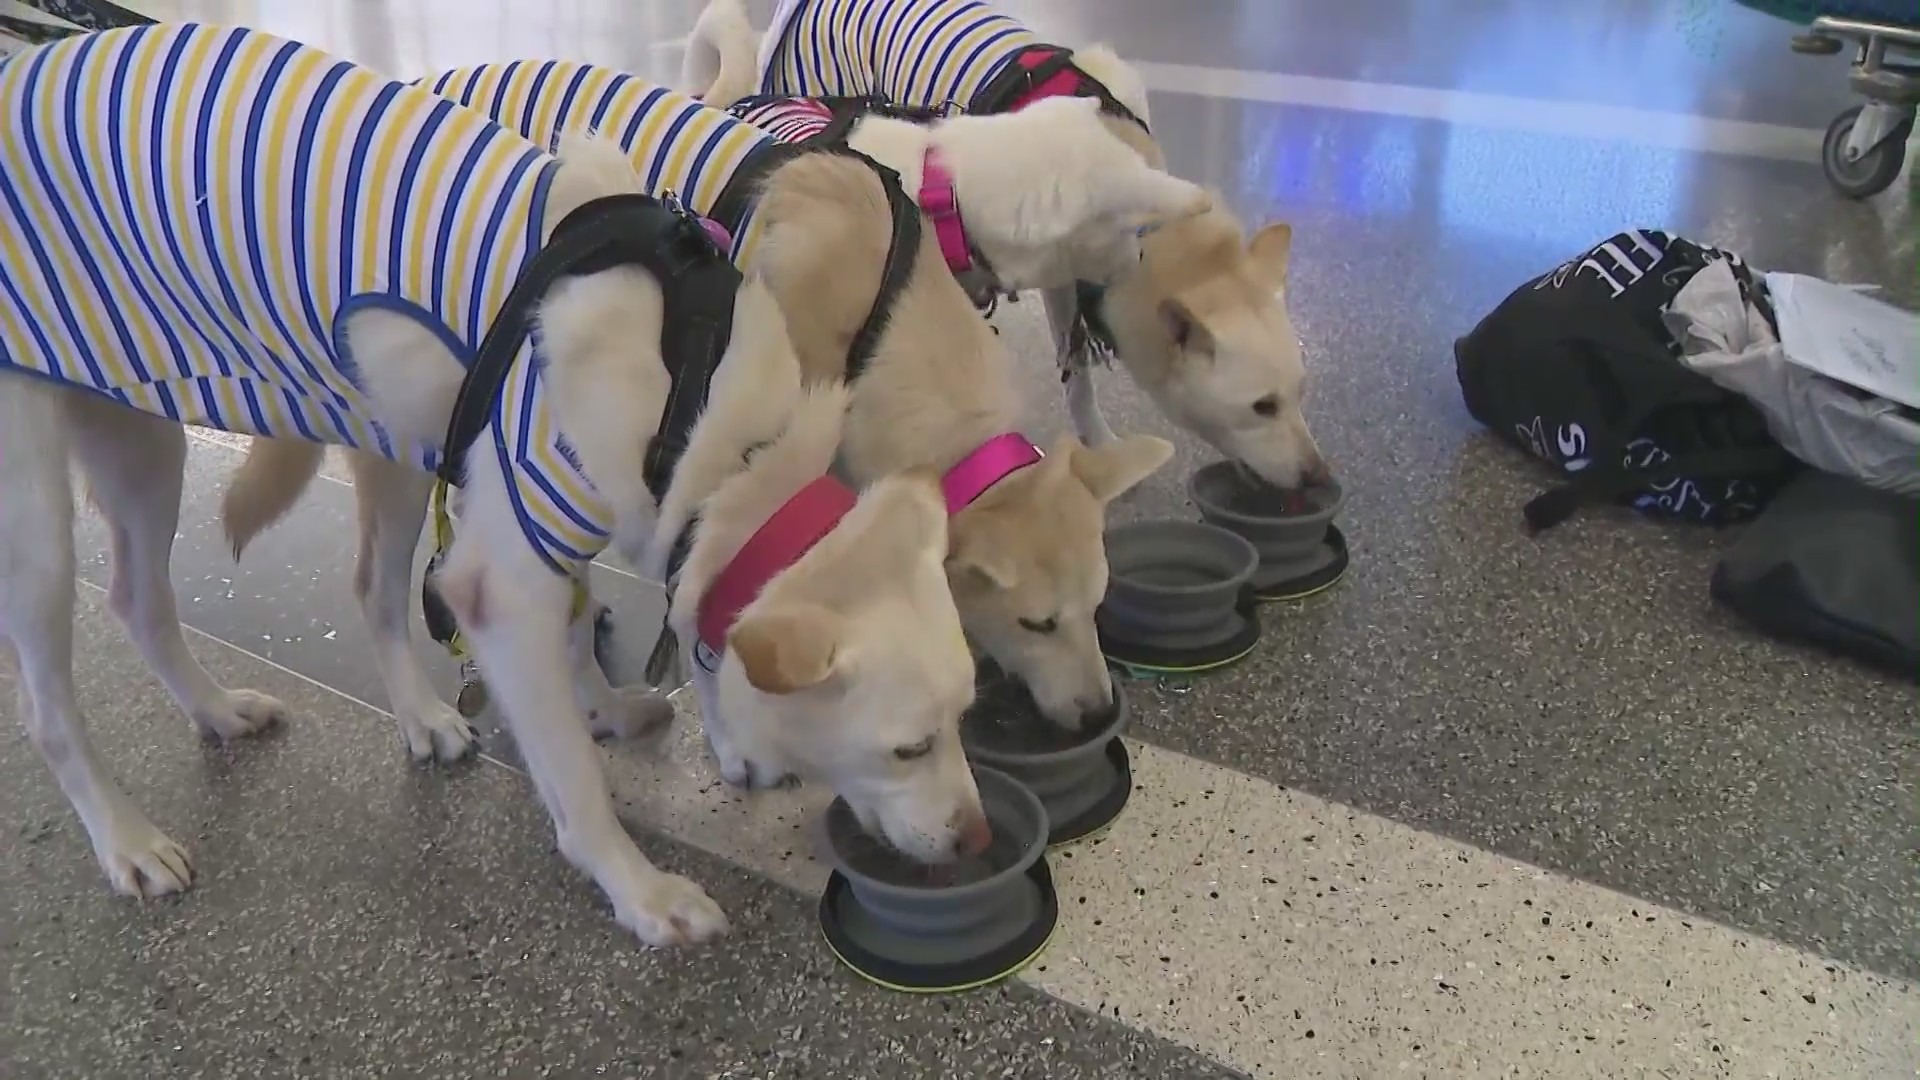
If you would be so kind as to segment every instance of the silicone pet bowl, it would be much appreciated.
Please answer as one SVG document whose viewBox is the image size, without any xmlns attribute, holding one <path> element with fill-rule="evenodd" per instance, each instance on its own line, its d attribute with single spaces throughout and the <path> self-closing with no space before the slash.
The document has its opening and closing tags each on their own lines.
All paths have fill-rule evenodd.
<svg viewBox="0 0 1920 1080">
<path fill-rule="evenodd" d="M 1130 761 L 1122 735 L 1130 719 L 1124 688 L 1117 679 L 1113 684 L 1115 709 L 1110 718 L 1093 728 L 1069 733 L 1042 715 L 1023 684 L 989 664 L 981 666 L 976 700 L 961 720 L 961 740 L 970 761 L 1004 772 L 1034 793 L 1042 802 L 1050 822 L 1049 845 L 1059 845 L 1087 837 L 1113 821 L 1124 807 L 1132 789 Z"/>
<path fill-rule="evenodd" d="M 820 903 L 820 920 L 829 946 L 843 963 L 867 979 L 890 988 L 915 992 L 957 991 L 990 984 L 1016 973 L 1042 951 L 1058 918 L 1058 903 L 1043 856 L 1050 828 L 1040 799 L 1005 773 L 976 766 L 974 776 L 994 838 L 985 853 L 938 866 L 916 862 L 865 831 L 843 799 L 830 804 L 824 820 L 823 857 L 834 869 Z"/>
</svg>

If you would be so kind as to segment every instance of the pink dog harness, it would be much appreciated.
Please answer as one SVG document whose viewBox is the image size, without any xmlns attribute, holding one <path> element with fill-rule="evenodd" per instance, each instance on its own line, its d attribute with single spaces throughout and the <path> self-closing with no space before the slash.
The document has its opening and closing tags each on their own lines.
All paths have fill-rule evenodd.
<svg viewBox="0 0 1920 1080">
<path fill-rule="evenodd" d="M 937 148 L 929 146 L 924 155 L 922 181 L 918 201 L 922 213 L 932 222 L 942 254 L 950 270 L 957 274 L 971 270 L 973 266 L 972 249 L 968 242 L 952 175 Z"/>
</svg>

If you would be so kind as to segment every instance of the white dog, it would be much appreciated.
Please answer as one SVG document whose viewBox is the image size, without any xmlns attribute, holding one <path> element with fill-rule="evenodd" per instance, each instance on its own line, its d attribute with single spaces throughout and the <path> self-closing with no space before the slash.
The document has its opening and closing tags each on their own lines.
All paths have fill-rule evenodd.
<svg viewBox="0 0 1920 1080">
<path fill-rule="evenodd" d="M 478 655 L 568 857 L 609 895 L 617 919 L 650 945 L 696 942 L 725 932 L 726 918 L 697 885 L 652 867 L 618 821 L 568 674 L 595 667 L 588 648 L 569 649 L 569 598 L 585 560 L 610 545 L 638 563 L 658 559 L 696 513 L 702 520 L 689 565 L 721 566 L 792 491 L 770 452 L 746 465 L 749 448 L 836 442 L 844 392 L 806 392 L 774 298 L 750 281 L 733 298 L 729 340 L 705 388 L 662 360 L 663 293 L 645 258 L 666 249 L 641 226 L 661 219 L 620 152 L 588 139 L 567 144 L 558 161 L 474 113 L 303 46 L 254 31 L 162 26 L 97 34 L 32 50 L 0 67 L 0 458 L 0 628 L 19 656 L 22 716 L 117 891 L 145 897 L 180 891 L 193 879 L 189 857 L 121 792 L 87 739 L 72 680 L 71 626 L 75 575 L 69 457 L 79 462 L 112 535 L 111 604 L 153 670 L 199 729 L 221 739 L 256 733 L 284 716 L 279 701 L 218 685 L 185 649 L 168 574 L 185 454 L 181 422 L 351 446 L 373 507 L 359 585 L 406 574 L 425 503 L 432 465 L 464 451 L 459 530 L 439 586 Z M 902 794 L 852 786 L 861 816 L 924 858 L 979 845 L 985 827 L 957 741 L 958 690 L 972 671 L 944 575 L 945 520 L 925 483 L 906 478 L 873 487 L 811 551 L 793 545 L 767 575 L 763 599 L 718 618 L 722 708 L 753 723 L 831 725 L 835 759 L 795 752 L 786 760 L 820 778 L 844 779 L 851 747 L 877 772 L 913 778 Z M 473 734 L 446 705 L 394 696 L 408 745 L 445 759 L 469 752 Z M 786 599 L 805 599 L 809 657 L 828 650 L 812 684 L 795 676 Z M 405 611 L 367 605 L 379 649 L 405 648 Z M 666 703 L 642 694 L 604 703 L 662 719 Z M 483 334 L 524 317 L 539 326 L 481 350 Z M 681 452 L 669 479 L 658 475 L 649 437 Z M 552 268 L 578 272 L 525 285 Z M 704 411 L 681 400 L 704 389 Z"/>
<path fill-rule="evenodd" d="M 1007 350 L 942 266 L 939 244 L 911 202 L 895 205 L 887 177 L 855 154 L 798 152 L 721 111 L 614 69 L 563 60 L 483 64 L 429 76 L 420 85 L 485 113 L 538 144 L 551 144 L 564 132 L 593 128 L 619 144 L 651 190 L 674 191 L 688 207 L 714 218 L 741 269 L 763 276 L 783 309 L 808 382 L 851 380 L 853 400 L 842 460 L 861 484 L 913 467 L 970 477 L 969 497 L 954 504 L 949 565 L 963 621 L 976 645 L 1029 685 L 1044 714 L 1067 728 L 1106 714 L 1114 701 L 1093 621 L 1106 585 L 1103 505 L 1142 479 L 1172 453 L 1166 441 L 1142 435 L 1093 449 L 1065 439 L 1042 468 L 1031 445 L 1013 435 L 1026 411 L 1013 387 Z M 1061 100 L 1017 116 L 956 121 L 932 133 L 970 182 L 995 166 L 994 141 L 967 137 L 984 126 L 1053 134 L 1052 152 L 1070 151 L 1071 167 L 1014 169 L 972 231 L 995 265 L 1059 277 L 1038 265 L 1079 250 L 1126 245 L 1137 262 L 1136 223 L 1190 214 L 1209 199 L 1199 188 L 1154 170 L 1105 129 L 1089 103 Z M 318 461 L 309 449 L 259 444 L 235 480 L 235 491 L 296 493 Z M 790 772 L 767 759 L 750 762 L 722 737 L 714 743 L 724 777 L 738 784 Z M 279 513 L 265 496 L 240 500 L 235 520 Z M 396 671 L 398 683 L 424 686 L 424 676 Z M 896 123 L 899 134 L 924 140 L 922 128 Z M 1055 174 L 1070 168 L 1077 179 L 1061 188 Z M 410 664 L 410 653 L 390 649 L 395 666 Z M 396 593 L 387 603 L 405 611 L 406 598 Z"/>
<path fill-rule="evenodd" d="M 900 172 L 917 192 L 930 151 L 951 163 L 951 192 L 969 234 L 998 219 L 994 204 L 1007 191 L 1050 181 L 1068 201 L 1109 180 L 1080 166 L 1089 146 L 1066 123 L 1076 103 L 1156 169 L 1165 157 L 1149 133 L 1145 87 L 1137 73 L 1103 45 L 1072 52 L 1052 44 L 978 0 L 906 0 L 880 5 L 861 0 L 781 0 L 772 26 L 759 44 L 740 0 L 711 0 L 690 38 L 682 86 L 722 106 L 754 94 L 791 97 L 878 95 L 900 105 L 964 111 L 970 149 L 942 150 L 938 131 L 957 119 L 914 134 L 895 121 L 863 120 L 851 144 Z M 1065 247 L 1036 235 L 1028 257 L 985 252 L 1005 288 L 1043 288 L 1076 430 L 1090 446 L 1113 438 L 1095 398 L 1085 337 L 1099 337 L 1102 321 L 1118 359 L 1171 420 L 1281 487 L 1321 478 L 1329 471 L 1301 410 L 1307 386 L 1302 349 L 1284 302 L 1291 232 L 1284 224 L 1268 225 L 1243 242 L 1241 227 L 1223 207 L 1214 205 L 1156 227 L 1138 246 Z M 1083 311 L 1075 280 L 1106 286 L 1105 298 Z"/>
</svg>

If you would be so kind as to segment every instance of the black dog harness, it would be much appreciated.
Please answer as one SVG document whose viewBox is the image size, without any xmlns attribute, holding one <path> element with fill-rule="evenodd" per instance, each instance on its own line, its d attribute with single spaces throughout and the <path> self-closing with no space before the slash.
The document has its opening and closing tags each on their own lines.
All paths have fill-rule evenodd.
<svg viewBox="0 0 1920 1080">
<path fill-rule="evenodd" d="M 850 382 L 860 377 L 877 353 L 879 342 L 893 306 L 909 282 L 921 237 L 922 223 L 918 208 L 905 192 L 898 173 L 848 146 L 847 138 L 856 122 L 875 108 L 873 98 L 839 98 L 823 102 L 833 111 L 828 127 L 800 142 L 774 142 L 741 165 L 715 204 L 713 217 L 724 227 L 734 229 L 773 173 L 789 162 L 809 153 L 832 153 L 860 160 L 879 177 L 889 207 L 892 229 L 879 287 L 872 306 L 849 344 L 844 377 Z M 736 102 L 727 112 L 740 119 L 770 99 L 755 97 Z"/>
<path fill-rule="evenodd" d="M 460 386 L 444 440 L 435 499 L 436 549 L 421 590 L 429 634 L 463 662 L 462 713 L 472 717 L 484 706 L 484 695 L 451 612 L 432 585 L 432 575 L 451 541 L 443 492 L 464 479 L 467 453 L 491 421 L 509 369 L 531 329 L 538 304 L 561 279 L 593 274 L 621 266 L 638 266 L 652 274 L 663 294 L 661 353 L 671 384 L 658 428 L 650 439 L 643 467 L 646 486 L 656 499 L 663 499 L 706 401 L 710 384 L 727 350 L 740 274 L 695 217 L 674 203 L 634 193 L 601 198 L 582 205 L 562 220 L 515 285 L 487 333 Z M 583 588 L 576 582 L 575 606 L 584 605 Z"/>
<path fill-rule="evenodd" d="M 708 388 L 729 343 L 735 296 L 742 278 L 694 216 L 677 205 L 637 193 L 597 198 L 564 217 L 515 286 L 486 335 L 462 383 L 449 423 L 438 477 L 455 486 L 463 479 L 466 452 L 487 426 L 510 365 L 532 327 L 536 307 L 554 285 L 566 277 L 590 275 L 621 266 L 639 266 L 652 274 L 663 294 L 661 353 L 672 384 L 659 426 L 649 443 L 644 466 L 645 483 L 654 497 L 662 499 L 707 399 Z"/>
</svg>

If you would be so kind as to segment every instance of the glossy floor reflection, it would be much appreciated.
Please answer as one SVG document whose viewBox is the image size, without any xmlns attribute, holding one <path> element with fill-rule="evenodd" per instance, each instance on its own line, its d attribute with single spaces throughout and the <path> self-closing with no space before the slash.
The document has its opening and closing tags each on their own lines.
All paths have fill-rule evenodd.
<svg viewBox="0 0 1920 1080">
<path fill-rule="evenodd" d="M 735 939 L 699 955 L 643 954 L 621 939 L 558 856 L 503 735 L 489 735 L 494 762 L 444 775 L 406 767 L 375 708 L 383 700 L 349 591 L 351 492 L 328 483 L 234 568 L 213 525 L 219 484 L 238 457 L 212 440 L 196 445 L 175 575 L 199 647 L 223 672 L 286 694 L 302 715 L 281 740 L 225 753 L 194 748 L 103 611 L 85 615 L 86 691 L 114 766 L 160 822 L 196 844 L 204 880 L 191 898 L 142 910 L 104 896 L 82 836 L 14 722 L 1 727 L 0 858 L 0 948 L 22 1021 L 0 1070 L 21 1075 L 404 1075 L 843 1076 L 1731 1076 L 1886 1077 L 1920 1066 L 1920 895 L 1916 889 L 1916 689 L 1753 635 L 1710 604 L 1705 583 L 1727 536 L 1597 512 L 1535 540 L 1522 534 L 1518 508 L 1547 478 L 1466 416 L 1452 372 L 1450 343 L 1520 281 L 1624 226 L 1658 226 L 1740 252 L 1757 265 L 1882 286 L 1896 302 L 1920 304 L 1912 177 L 1864 205 L 1831 196 L 1806 149 L 1847 99 L 1843 64 L 1787 53 L 1788 27 L 1725 0 L 1639 0 L 1557 7 L 1518 0 L 1200 0 L 1174 14 L 1154 0 L 1025 0 L 1010 6 L 1071 41 L 1104 38 L 1146 64 L 1156 129 L 1176 171 L 1217 187 L 1246 218 L 1294 223 L 1292 309 L 1308 348 L 1314 429 L 1342 473 L 1354 570 L 1328 595 L 1269 613 L 1266 639 L 1249 664 L 1213 679 L 1136 686 L 1141 787 L 1130 815 L 1103 843 L 1058 860 L 1069 903 L 1061 940 L 1022 984 L 961 999 L 907 1002 L 846 977 L 812 938 L 805 799 L 737 799 L 720 790 L 689 743 L 607 753 L 629 820 L 661 859 L 702 879 L 736 919 Z M 263 25 L 405 76 L 484 58 L 566 55 L 670 79 L 698 1 L 149 3 L 151 9 Z M 1024 367 L 1036 438 L 1064 428 L 1035 303 L 998 316 Z M 598 581 L 622 618 L 624 659 L 643 656 L 658 597 L 612 571 Z M 1118 515 L 1186 514 L 1181 485 L 1205 455 L 1186 445 Z M 1115 376 L 1101 387 L 1116 428 L 1173 433 Z M 82 554 L 104 550 L 89 522 Z"/>
</svg>

